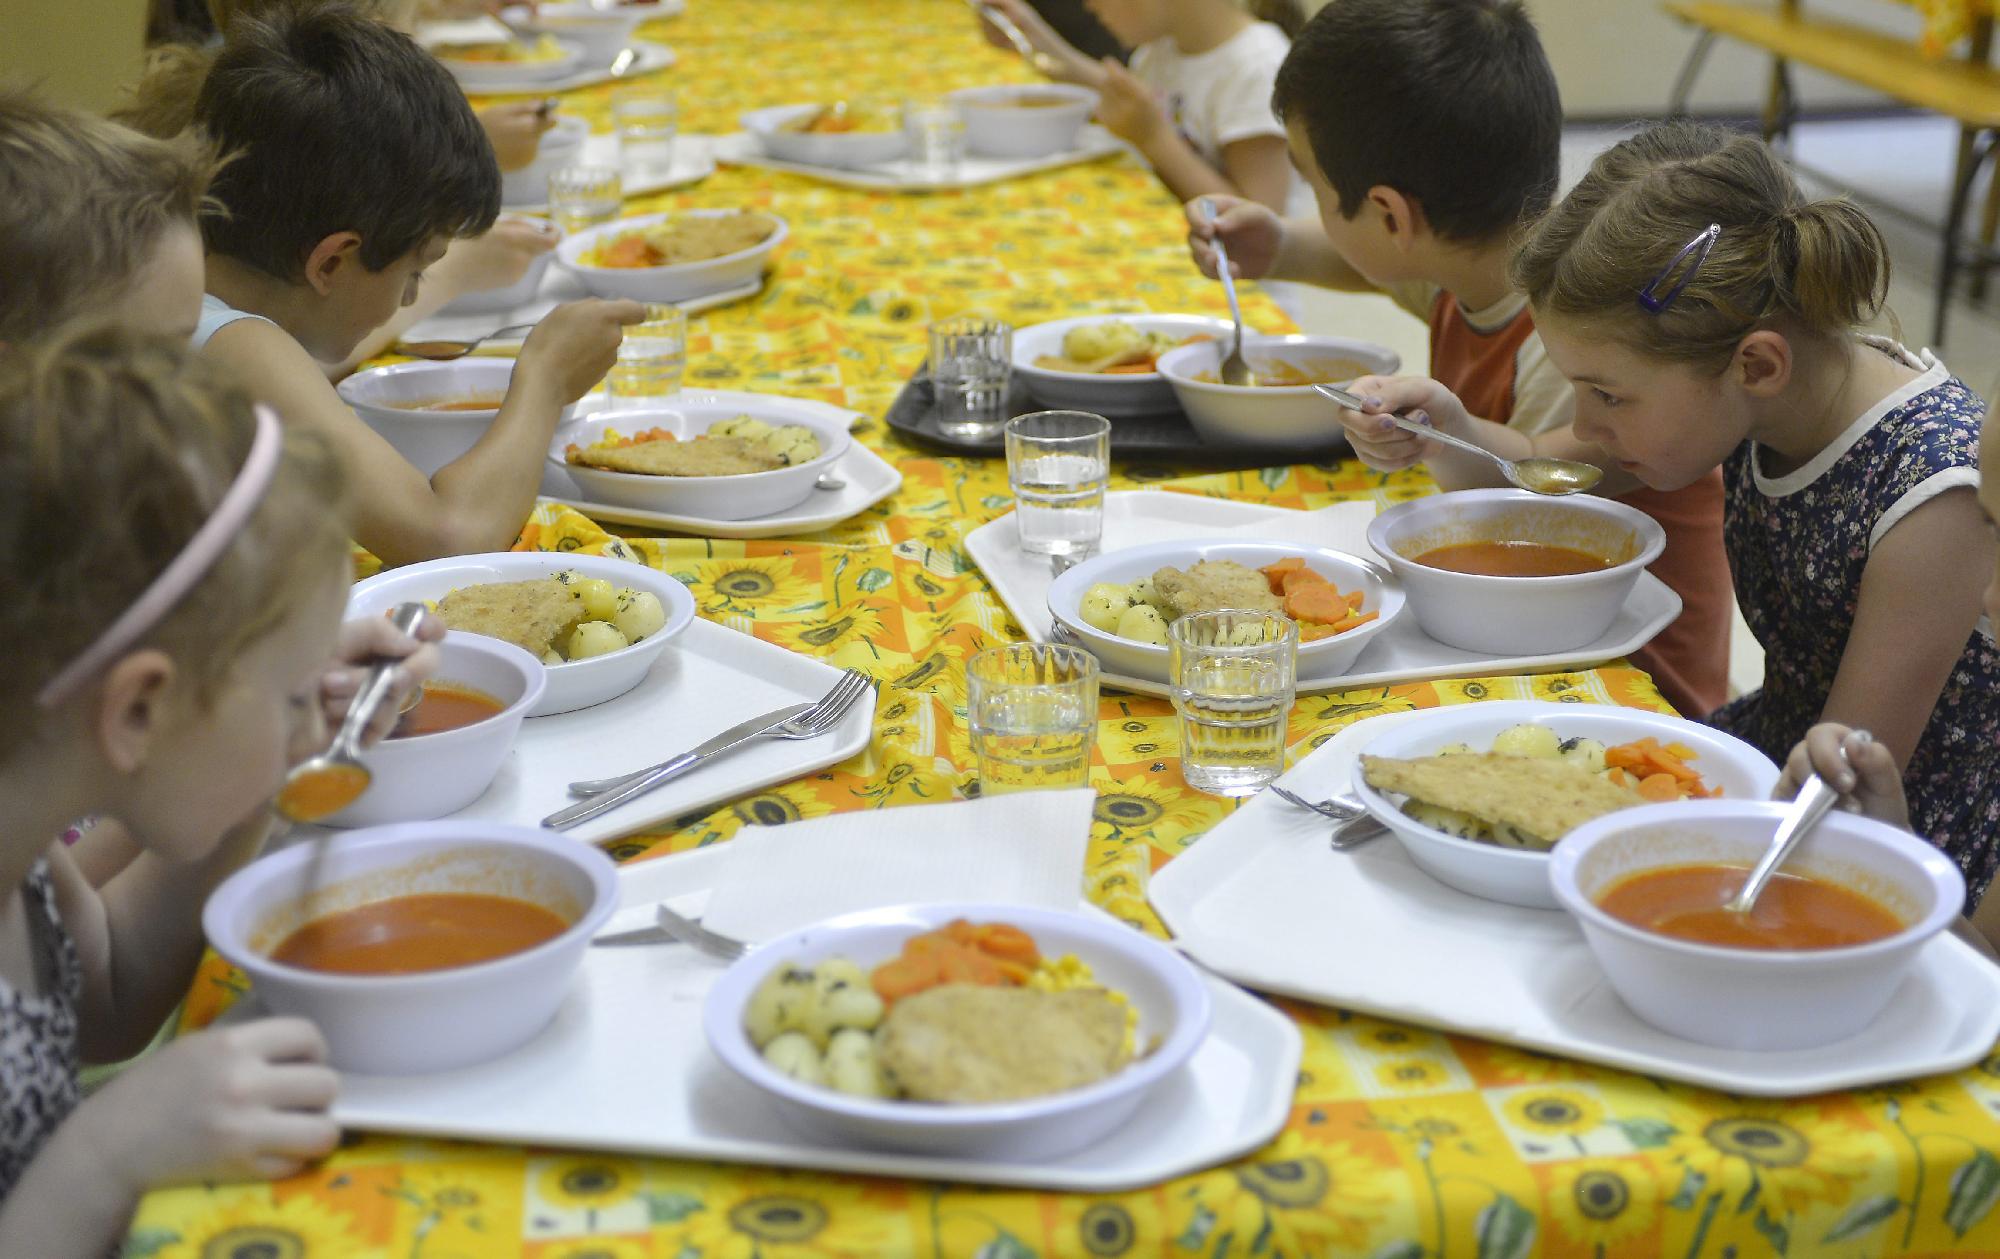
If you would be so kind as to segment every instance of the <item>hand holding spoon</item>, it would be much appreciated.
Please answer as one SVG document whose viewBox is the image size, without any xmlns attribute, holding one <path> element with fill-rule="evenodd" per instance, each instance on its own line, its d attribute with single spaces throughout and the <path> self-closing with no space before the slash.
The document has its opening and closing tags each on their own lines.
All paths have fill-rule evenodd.
<svg viewBox="0 0 2000 1259">
<path fill-rule="evenodd" d="M 1224 287 L 1234 326 L 1231 348 L 1220 364 L 1219 377 L 1222 384 L 1245 387 L 1255 385 L 1255 376 L 1242 355 L 1243 322 L 1230 264 L 1222 238 L 1217 234 L 1210 239 L 1216 255 L 1217 275 Z M 1217 213 L 1214 201 L 1204 196 L 1201 206 L 1212 228 L 1216 222 Z"/>
<path fill-rule="evenodd" d="M 412 357 L 433 361 L 450 361 L 472 354 L 477 347 L 487 341 L 522 336 L 532 332 L 536 324 L 524 324 L 503 327 L 470 341 L 438 340 L 409 341 L 400 343 L 397 348 L 399 352 Z"/>
<path fill-rule="evenodd" d="M 1588 491 L 1602 481 L 1603 471 L 1592 464 L 1542 457 L 1510 460 L 1475 444 L 1396 413 L 1382 413 L 1401 429 L 1492 461 L 1512 485 L 1537 494 L 1559 496 Z M 1349 409 L 1368 414 L 1368 400 L 1331 384 L 1316 384 L 1316 391 Z"/>
<path fill-rule="evenodd" d="M 361 797 L 371 783 L 371 772 L 358 760 L 359 743 L 381 705 L 389 698 L 400 659 L 380 658 L 371 666 L 349 706 L 339 730 L 325 751 L 291 768 L 275 802 L 278 812 L 292 822 L 311 823 L 331 817 Z M 398 604 L 390 616 L 391 624 L 408 636 L 433 614 L 421 603 Z"/>
</svg>

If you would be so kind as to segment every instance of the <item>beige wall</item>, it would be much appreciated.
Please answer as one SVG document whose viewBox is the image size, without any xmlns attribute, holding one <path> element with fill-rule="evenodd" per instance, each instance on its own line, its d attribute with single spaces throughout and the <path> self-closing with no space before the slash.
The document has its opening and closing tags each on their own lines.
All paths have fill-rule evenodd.
<svg viewBox="0 0 2000 1259">
<path fill-rule="evenodd" d="M 136 81 L 141 61 L 146 9 L 145 0 L 0 0 L 0 84 L 36 88 L 44 97 L 64 104 L 102 110 L 114 103 L 118 87 Z"/>
</svg>

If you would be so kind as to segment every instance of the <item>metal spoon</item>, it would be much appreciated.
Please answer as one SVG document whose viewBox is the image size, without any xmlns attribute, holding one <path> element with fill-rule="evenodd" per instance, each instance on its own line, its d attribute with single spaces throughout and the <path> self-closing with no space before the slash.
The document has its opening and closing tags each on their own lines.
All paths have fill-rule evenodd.
<svg viewBox="0 0 2000 1259">
<path fill-rule="evenodd" d="M 1056 78 L 1061 67 L 1054 57 L 1034 47 L 1025 35 L 1007 14 L 979 0 L 966 0 L 970 7 L 994 26 L 1032 68 L 1048 77 Z"/>
<path fill-rule="evenodd" d="M 525 335 L 533 331 L 535 323 L 503 327 L 471 341 L 429 340 L 399 343 L 399 352 L 409 356 L 434 361 L 450 361 L 469 355 L 481 344 L 487 341 Z"/>
<path fill-rule="evenodd" d="M 358 799 L 370 785 L 372 774 L 358 759 L 359 742 L 378 709 L 389 696 L 399 659 L 380 658 L 371 666 L 348 709 L 341 726 L 326 750 L 292 768 L 275 801 L 278 813 L 295 822 L 312 823 L 334 815 Z M 412 634 L 432 613 L 424 604 L 411 602 L 395 606 L 389 620 L 404 634 Z"/>
<path fill-rule="evenodd" d="M 619 52 L 610 64 L 606 73 L 609 78 L 614 79 L 623 77 L 631 71 L 638 61 L 639 53 L 635 48 L 627 47 Z"/>
<path fill-rule="evenodd" d="M 1485 458 L 1496 464 L 1509 482 L 1519 488 L 1543 495 L 1559 496 L 1589 491 L 1602 480 L 1603 470 L 1591 464 L 1543 457 L 1510 460 L 1470 442 L 1443 432 L 1401 414 L 1385 413 L 1392 422 L 1409 432 Z M 1331 384 L 1316 384 L 1317 391 L 1343 406 L 1358 412 L 1367 412 L 1367 402 L 1357 395 Z"/>
<path fill-rule="evenodd" d="M 1758 897 L 1782 864 L 1839 799 L 1839 794 L 1814 773 L 1803 782 L 1792 808 L 1781 820 L 1766 851 L 1734 898 L 1722 906 L 1727 912 L 1742 914 L 1750 914 Z"/>
<path fill-rule="evenodd" d="M 822 491 L 837 491 L 845 488 L 847 484 L 845 480 L 828 473 L 823 473 L 814 481 L 814 489 Z"/>
<path fill-rule="evenodd" d="M 1219 378 L 1223 384 L 1234 386 L 1255 386 L 1255 376 L 1241 354 L 1243 334 L 1243 321 L 1226 250 L 1220 236 L 1210 238 L 1216 254 L 1218 276 L 1224 286 L 1234 325 L 1233 338 L 1230 350 L 1220 365 Z M 1201 206 L 1212 228 L 1216 222 L 1217 214 L 1213 198 L 1203 197 Z"/>
</svg>

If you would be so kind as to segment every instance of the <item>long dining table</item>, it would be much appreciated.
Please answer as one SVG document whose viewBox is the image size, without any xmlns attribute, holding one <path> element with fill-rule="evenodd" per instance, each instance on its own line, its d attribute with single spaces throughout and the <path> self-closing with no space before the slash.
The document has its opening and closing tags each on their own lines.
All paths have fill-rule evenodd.
<svg viewBox="0 0 2000 1259">
<path fill-rule="evenodd" d="M 903 1181 L 586 1151 L 505 1147 L 356 1131 L 323 1163 L 279 1183 L 209 1184 L 153 1192 L 142 1201 L 123 1254 L 154 1259 L 642 1259 L 807 1256 L 1369 1256 L 1384 1259 L 1522 1259 L 1526 1256 L 2000 1255 L 2000 1053 L 1961 1073 L 1786 1102 L 1740 1098 L 1306 1003 L 1278 1000 L 1305 1042 L 1292 1108 L 1276 1140 L 1240 1160 L 1135 1192 L 1083 1195 Z M 518 547 L 625 555 L 685 581 L 705 619 L 870 676 L 879 684 L 872 739 L 854 758 L 607 848 L 628 864 L 727 842 L 744 827 L 965 797 L 977 787 L 964 719 L 964 663 L 977 650 L 1022 636 L 962 546 L 967 533 L 1012 507 L 1002 461 L 941 456 L 908 444 L 880 418 L 923 359 L 929 321 L 974 310 L 1024 325 L 1062 316 L 1137 308 L 1223 314 L 1222 294 L 1188 263 L 1178 206 L 1139 163 L 1120 156 L 990 186 L 921 196 L 856 191 L 755 168 L 726 166 L 696 185 L 627 202 L 628 215 L 684 207 L 761 207 L 783 216 L 792 232 L 762 293 L 692 320 L 687 384 L 816 398 L 865 415 L 855 436 L 902 471 L 901 490 L 852 519 L 811 535 L 748 542 L 609 529 L 557 503 L 538 506 Z M 679 56 L 654 82 L 677 92 L 687 133 L 727 134 L 742 110 L 783 102 L 916 95 L 1026 77 L 1018 62 L 984 45 L 959 0 L 690 0 L 686 14 L 641 28 Z M 1097 794 L 1085 880 L 1091 899 L 1140 930 L 1163 932 L 1146 899 L 1147 879 L 1235 808 L 1180 781 L 1175 717 L 1168 701 L 1106 689 L 1089 774 Z M 1557 699 L 1667 711 L 1644 673 L 1618 662 L 1582 671 L 1426 681 L 1302 697 L 1289 719 L 1294 754 L 1373 714 L 1497 699 Z M 1112 484 L 1305 510 L 1354 499 L 1388 504 L 1435 490 L 1422 473 L 1377 474 L 1352 461 L 1219 472 L 1119 462 Z M 179 1017 L 181 1030 L 207 1026 L 244 992 L 243 978 L 207 958 Z M 565 93 L 561 108 L 608 128 L 610 87 Z M 1246 292 L 1249 322 L 1275 332 L 1290 323 L 1254 285 Z M 631 1088 L 674 1088 L 630 1045 Z"/>
</svg>

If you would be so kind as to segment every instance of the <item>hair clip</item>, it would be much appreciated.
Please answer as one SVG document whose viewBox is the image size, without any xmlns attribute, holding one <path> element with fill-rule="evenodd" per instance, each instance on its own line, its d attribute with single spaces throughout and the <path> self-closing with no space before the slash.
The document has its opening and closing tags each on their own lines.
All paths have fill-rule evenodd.
<svg viewBox="0 0 2000 1259">
<path fill-rule="evenodd" d="M 1686 243 L 1655 277 L 1640 290 L 1637 296 L 1638 304 L 1654 315 L 1662 314 L 1678 297 L 1687 286 L 1710 254 L 1720 234 L 1720 224 L 1713 223 Z M 1696 255 L 1679 279 L 1663 296 L 1655 292 L 1691 252 Z"/>
</svg>

